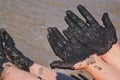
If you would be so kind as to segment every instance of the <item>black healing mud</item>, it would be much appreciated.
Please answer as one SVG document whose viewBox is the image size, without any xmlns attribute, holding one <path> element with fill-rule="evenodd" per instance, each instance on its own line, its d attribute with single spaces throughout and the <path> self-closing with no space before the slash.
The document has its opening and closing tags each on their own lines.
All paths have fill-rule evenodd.
<svg viewBox="0 0 120 80">
<path fill-rule="evenodd" d="M 50 27 L 49 29 L 48 27 L 48 36 L 47 34 L 48 38 L 47 36 L 50 45 L 54 52 L 56 56 L 57 56 L 62 59 L 62 61 L 58 60 L 60 61 L 56 61 L 52 62 L 50 66 L 53 68 L 59 68 L 68 69 L 72 69 L 72 66 L 76 63 L 81 61 L 81 62 L 87 58 L 89 57 L 91 52 L 89 48 L 84 45 L 82 45 L 79 41 L 74 38 L 73 33 L 72 35 L 68 29 L 67 31 L 67 29 L 63 31 L 64 36 L 62 35 L 58 29 L 54 27 Z"/>
<path fill-rule="evenodd" d="M 111 19 L 116 28 L 118 37 L 119 39 L 117 40 L 120 40 L 120 36 L 119 38 L 120 32 L 120 15 L 119 10 L 120 12 L 119 4 L 120 6 L 120 2 L 119 0 L 93 0 L 91 3 L 91 0 L 61 0 L 63 1 L 55 0 L 42 0 L 44 1 L 38 0 L 0 0 L 0 27 L 5 28 L 10 34 L 14 39 L 16 44 L 16 47 L 21 51 L 28 57 L 29 57 L 36 62 L 47 67 L 49 67 L 49 64 L 54 60 L 58 59 L 59 58 L 55 56 L 49 44 L 48 43 L 46 36 L 47 32 L 47 28 L 51 26 L 55 26 L 62 30 L 66 28 L 67 26 L 63 19 L 65 15 L 65 11 L 68 10 L 72 10 L 80 17 L 81 17 L 76 8 L 76 7 L 78 4 L 82 4 L 88 9 L 98 22 L 102 25 L 101 17 L 104 12 L 108 12 Z M 78 73 L 73 71 L 63 70 L 57 69 L 56 71 L 58 71 L 67 74 Z M 93 80 L 86 72 L 83 74 L 87 75 L 87 76 L 89 80 Z"/>
<path fill-rule="evenodd" d="M 97 65 L 95 65 L 94 68 L 96 68 L 98 70 L 102 70 L 102 67 L 101 67 Z"/>
</svg>

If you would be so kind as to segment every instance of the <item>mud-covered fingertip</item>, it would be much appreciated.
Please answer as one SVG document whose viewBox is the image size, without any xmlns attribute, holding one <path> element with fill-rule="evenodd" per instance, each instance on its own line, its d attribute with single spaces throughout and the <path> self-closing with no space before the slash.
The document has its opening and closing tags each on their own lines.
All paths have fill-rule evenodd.
<svg viewBox="0 0 120 80">
<path fill-rule="evenodd" d="M 106 12 L 105 12 L 102 17 L 103 22 L 104 21 L 109 18 L 109 14 Z"/>
<path fill-rule="evenodd" d="M 0 32 L 5 32 L 6 30 L 4 28 L 0 28 Z"/>
<path fill-rule="evenodd" d="M 70 26 L 73 27 L 74 25 L 70 18 L 71 16 L 71 14 L 64 17 L 65 22 Z"/>
<path fill-rule="evenodd" d="M 73 12 L 71 10 L 67 10 L 66 13 L 68 15 L 72 14 Z"/>
<path fill-rule="evenodd" d="M 51 69 L 55 69 L 57 67 L 54 67 L 50 65 Z"/>
<path fill-rule="evenodd" d="M 54 29 L 58 29 L 56 27 L 52 27 Z"/>
<path fill-rule="evenodd" d="M 52 27 L 48 27 L 47 30 L 50 34 L 52 31 Z"/>
<path fill-rule="evenodd" d="M 80 10 L 85 9 L 85 7 L 84 6 L 80 4 L 80 5 L 77 6 L 77 9 Z"/>
<path fill-rule="evenodd" d="M 0 33 L 1 37 L 4 37 L 5 35 L 5 33 L 7 33 L 5 29 L 4 28 L 0 28 Z"/>
<path fill-rule="evenodd" d="M 59 31 L 58 28 L 54 27 L 53 27 L 53 29 L 52 27 L 53 31 L 56 31 L 54 32 Z"/>
<path fill-rule="evenodd" d="M 53 61 L 50 65 L 50 66 L 52 69 L 57 68 L 58 68 L 60 64 L 59 65 L 60 61 L 60 60 L 56 61 Z"/>
<path fill-rule="evenodd" d="M 50 65 L 51 69 L 55 69 L 56 68 L 52 65 L 54 65 L 53 61 Z"/>
</svg>

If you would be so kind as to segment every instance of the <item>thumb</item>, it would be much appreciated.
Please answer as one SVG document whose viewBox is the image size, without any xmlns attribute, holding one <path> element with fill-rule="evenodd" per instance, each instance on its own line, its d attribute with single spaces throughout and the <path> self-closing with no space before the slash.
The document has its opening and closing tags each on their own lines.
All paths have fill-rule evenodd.
<svg viewBox="0 0 120 80">
<path fill-rule="evenodd" d="M 73 67 L 74 64 L 72 64 L 68 62 L 60 61 L 61 60 L 57 61 L 53 61 L 50 65 L 50 66 L 52 69 L 56 68 L 67 69 L 71 69 L 72 71 Z"/>
<path fill-rule="evenodd" d="M 104 13 L 102 17 L 103 24 L 104 24 L 106 28 L 110 28 L 108 29 L 114 28 L 114 27 L 109 17 L 108 13 Z"/>
</svg>

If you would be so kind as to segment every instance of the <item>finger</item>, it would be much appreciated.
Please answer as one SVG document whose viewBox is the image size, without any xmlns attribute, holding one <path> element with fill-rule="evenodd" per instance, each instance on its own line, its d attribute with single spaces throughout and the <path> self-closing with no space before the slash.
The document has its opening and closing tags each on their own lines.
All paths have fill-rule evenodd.
<svg viewBox="0 0 120 80">
<path fill-rule="evenodd" d="M 53 29 L 56 34 L 59 38 L 64 44 L 67 44 L 67 41 L 57 28 L 53 27 Z"/>
<path fill-rule="evenodd" d="M 98 23 L 94 18 L 88 11 L 84 6 L 80 5 L 76 8 L 78 8 L 78 10 L 81 14 L 86 20 L 86 22 L 90 24 L 91 25 L 98 25 Z"/>
<path fill-rule="evenodd" d="M 5 30 L 4 35 L 5 35 L 4 38 L 5 36 L 4 40 L 1 41 L 5 41 L 6 45 L 13 47 L 15 47 L 15 44 L 13 39 Z"/>
<path fill-rule="evenodd" d="M 55 48 L 56 50 L 56 47 L 61 47 L 57 44 L 58 38 L 51 27 L 50 29 L 49 27 L 48 32 L 49 32 L 47 36 L 47 38 L 49 42 L 49 43 L 53 50 L 55 50 L 55 52 L 56 54 L 56 52 Z"/>
<path fill-rule="evenodd" d="M 54 34 L 54 30 L 53 32 L 52 28 L 49 28 L 47 29 L 49 33 L 47 34 L 47 38 L 50 45 L 53 49 L 56 47 L 57 44 L 56 40 L 57 42 L 56 38 L 57 39 L 55 35 Z"/>
<path fill-rule="evenodd" d="M 103 25 L 104 23 L 105 27 L 107 33 L 106 33 L 109 37 L 108 38 L 109 42 L 112 42 L 113 44 L 116 43 L 117 39 L 116 32 L 116 30 L 109 17 L 108 13 L 104 13 L 102 17 Z"/>
<path fill-rule="evenodd" d="M 64 53 L 65 46 L 61 46 L 61 44 L 58 44 L 56 40 L 55 40 L 51 37 L 49 36 L 51 35 L 48 35 L 48 39 L 49 43 L 55 54 L 57 56 L 63 60 L 67 59 L 66 58 L 67 53 L 66 55 L 66 53 Z M 54 37 L 54 36 L 53 35 L 53 37 Z"/>
<path fill-rule="evenodd" d="M 76 25 L 68 16 L 65 16 L 64 19 L 69 26 L 73 28 L 77 26 Z"/>
<path fill-rule="evenodd" d="M 15 45 L 13 38 L 9 35 L 7 31 L 4 30 L 6 29 L 0 29 L 0 34 L 3 44 L 2 42 L 3 46 L 7 45 L 6 46 L 14 47 Z"/>
<path fill-rule="evenodd" d="M 54 44 L 55 43 L 62 47 L 66 44 L 63 44 L 66 42 L 60 38 L 58 37 L 60 37 L 58 33 L 61 33 L 58 31 L 59 32 L 55 31 L 55 28 L 48 28 L 49 36 L 51 39 L 52 40 L 54 40 Z"/>
<path fill-rule="evenodd" d="M 47 36 L 50 46 L 51 46 L 54 51 L 55 49 L 55 53 L 56 52 L 55 48 L 56 50 L 56 47 L 60 47 L 52 37 L 51 38 L 49 34 L 48 37 Z"/>
<path fill-rule="evenodd" d="M 76 22 L 73 24 L 76 24 L 83 29 L 86 29 L 87 26 L 85 22 L 83 21 L 76 15 L 71 11 L 69 10 L 67 10 L 66 13 L 70 20 L 71 18 L 72 22 Z M 66 20 L 67 20 L 67 19 L 66 18 Z"/>
<path fill-rule="evenodd" d="M 49 32 L 47 36 L 48 40 L 49 43 L 55 54 L 55 55 L 64 60 L 64 56 L 65 56 L 63 53 L 65 44 L 64 46 L 63 43 L 59 42 L 59 38 L 58 37 L 54 31 L 53 28 L 49 28 L 48 31 Z"/>
<path fill-rule="evenodd" d="M 76 41 L 76 40 L 73 35 L 74 34 L 70 33 L 67 29 L 62 31 L 64 32 L 63 33 L 67 38 L 70 42 L 75 43 Z"/>
<path fill-rule="evenodd" d="M 73 69 L 72 65 L 73 66 L 74 65 L 70 64 L 66 63 L 68 62 L 57 61 L 53 61 L 50 65 L 50 66 L 53 70 L 54 68 L 67 69 Z"/>
<path fill-rule="evenodd" d="M 3 52 L 2 41 L 0 37 L 0 56 L 2 54 L 3 56 Z"/>
<path fill-rule="evenodd" d="M 59 46 L 53 39 L 49 38 L 48 39 L 49 43 L 51 47 L 55 54 L 55 55 L 64 60 L 64 54 L 63 53 L 64 47 Z"/>
<path fill-rule="evenodd" d="M 109 17 L 108 13 L 104 13 L 102 17 L 103 24 L 104 24 L 106 28 L 111 28 L 109 29 L 114 28 L 112 23 Z"/>
<path fill-rule="evenodd" d="M 78 31 L 81 32 L 82 32 L 82 28 L 77 26 L 71 19 L 70 20 L 68 16 L 66 16 L 65 19 L 66 23 L 69 25 L 68 30 L 68 32 L 70 27 L 71 31 L 72 29 L 74 33 L 76 29 Z M 83 32 L 85 29 L 84 27 L 84 29 Z"/>
<path fill-rule="evenodd" d="M 68 29 L 70 32 L 71 33 L 74 35 L 75 39 L 77 39 L 79 41 L 83 40 L 82 35 L 84 35 L 82 31 L 77 27 L 73 29 L 74 28 L 68 27 Z"/>
<path fill-rule="evenodd" d="M 54 33 L 55 32 L 50 32 L 49 34 L 48 32 L 47 38 L 50 45 L 53 50 L 57 56 L 60 54 L 62 54 L 62 50 L 61 52 L 62 47 L 60 46 L 63 44 L 59 44 L 58 46 L 57 38 Z M 49 31 L 50 31 L 50 30 L 49 29 Z"/>
</svg>

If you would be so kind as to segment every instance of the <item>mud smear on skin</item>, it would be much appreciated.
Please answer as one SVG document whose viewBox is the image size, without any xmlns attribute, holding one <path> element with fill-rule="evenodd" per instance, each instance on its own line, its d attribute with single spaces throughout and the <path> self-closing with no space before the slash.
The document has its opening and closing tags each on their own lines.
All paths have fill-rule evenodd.
<svg viewBox="0 0 120 80">
<path fill-rule="evenodd" d="M 102 67 L 98 66 L 100 65 L 94 65 L 95 64 L 96 62 L 94 58 L 95 57 L 89 57 L 89 59 L 87 61 L 87 66 L 92 65 L 93 65 L 95 66 L 93 66 L 93 67 L 100 71 L 101 69 L 102 71 Z"/>
<path fill-rule="evenodd" d="M 88 0 L 60 0 L 62 1 L 56 0 L 33 0 L 0 0 L 0 18 L 0 26 L 6 29 L 15 40 L 17 48 L 21 51 L 27 56 L 29 57 L 36 62 L 47 67 L 49 67 L 49 65 L 53 60 L 58 59 L 54 54 L 51 49 L 47 41 L 47 40 L 46 36 L 47 32 L 46 30 L 48 26 L 55 26 L 61 29 L 65 29 L 67 26 L 64 21 L 63 19 L 65 14 L 66 9 L 70 9 L 74 11 L 76 13 L 78 13 L 76 7 L 77 5 L 81 3 L 82 4 L 90 10 L 92 14 L 96 17 L 97 21 L 100 21 L 101 15 L 106 11 L 110 13 L 110 17 L 112 21 L 116 28 L 119 40 L 120 40 L 120 36 L 119 38 L 120 32 L 119 33 L 120 29 L 120 9 L 119 4 L 120 6 L 120 1 L 118 0 L 92 0 L 94 1 Z M 57 69 L 56 71 L 58 71 L 67 74 L 72 74 L 72 73 L 76 74 L 76 72 Z M 89 80 L 94 80 L 90 78 L 89 78 Z"/>
</svg>

